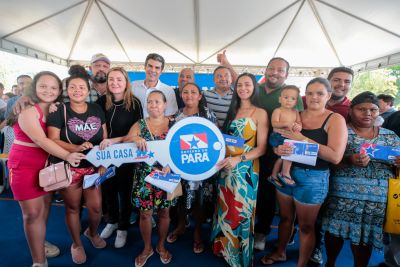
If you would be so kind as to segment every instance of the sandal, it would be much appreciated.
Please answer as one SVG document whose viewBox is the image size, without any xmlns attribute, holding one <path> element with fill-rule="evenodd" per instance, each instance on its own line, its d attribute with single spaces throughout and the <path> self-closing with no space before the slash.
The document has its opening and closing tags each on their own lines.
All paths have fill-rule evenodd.
<svg viewBox="0 0 400 267">
<path fill-rule="evenodd" d="M 204 245 L 202 241 L 194 241 L 193 246 L 193 251 L 195 254 L 199 254 L 203 252 L 204 252 Z"/>
<path fill-rule="evenodd" d="M 280 174 L 279 172 L 277 177 L 281 183 L 283 183 L 285 186 L 292 187 L 296 186 L 296 184 L 294 180 L 290 177 L 286 176 L 281 173 Z"/>
<path fill-rule="evenodd" d="M 276 187 L 280 187 L 279 188 L 283 187 L 283 186 L 279 180 L 277 179 L 279 178 L 273 177 L 272 175 L 270 176 L 266 179 Z"/>
<path fill-rule="evenodd" d="M 271 255 L 267 255 L 263 257 L 262 257 L 260 261 L 261 261 L 262 265 L 271 265 L 276 263 L 285 262 L 287 260 L 286 257 L 287 256 L 274 257 Z"/>
<path fill-rule="evenodd" d="M 82 246 L 78 246 L 74 248 L 72 244 L 71 246 L 71 251 L 72 261 L 76 264 L 82 264 L 86 262 L 86 254 L 84 248 Z"/>
<path fill-rule="evenodd" d="M 96 234 L 95 236 L 91 236 L 89 230 L 89 228 L 87 228 L 84 233 L 84 234 L 91 242 L 94 248 L 99 249 L 105 248 L 107 244 L 96 232 Z"/>
<path fill-rule="evenodd" d="M 156 252 L 160 255 L 160 260 L 163 264 L 167 264 L 171 262 L 172 258 L 172 254 L 167 250 L 165 248 L 165 250 L 161 252 L 158 248 L 156 248 Z"/>
<path fill-rule="evenodd" d="M 135 260 L 135 267 L 141 267 L 145 265 L 147 261 L 154 253 L 154 252 L 152 249 L 148 254 L 144 254 L 143 252 L 136 257 Z"/>
<path fill-rule="evenodd" d="M 175 233 L 174 231 L 170 233 L 169 233 L 166 239 L 167 242 L 170 243 L 175 243 L 182 234 Z"/>
</svg>

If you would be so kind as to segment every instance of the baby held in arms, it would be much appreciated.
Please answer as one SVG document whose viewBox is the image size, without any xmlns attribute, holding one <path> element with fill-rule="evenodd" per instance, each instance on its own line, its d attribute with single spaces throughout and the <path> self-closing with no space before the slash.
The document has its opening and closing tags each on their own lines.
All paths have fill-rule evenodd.
<svg viewBox="0 0 400 267">
<path fill-rule="evenodd" d="M 301 131 L 302 125 L 300 115 L 296 107 L 297 102 L 300 95 L 300 91 L 298 87 L 291 85 L 283 87 L 279 99 L 280 107 L 275 109 L 272 114 L 271 121 L 273 132 L 271 133 L 269 142 L 273 148 L 283 144 L 285 138 L 277 131 L 281 129 L 292 131 Z M 290 171 L 292 162 L 287 160 L 282 160 L 280 157 L 275 163 L 270 177 L 268 177 L 268 181 L 278 187 L 287 186 L 295 186 L 295 182 L 290 175 Z"/>
</svg>

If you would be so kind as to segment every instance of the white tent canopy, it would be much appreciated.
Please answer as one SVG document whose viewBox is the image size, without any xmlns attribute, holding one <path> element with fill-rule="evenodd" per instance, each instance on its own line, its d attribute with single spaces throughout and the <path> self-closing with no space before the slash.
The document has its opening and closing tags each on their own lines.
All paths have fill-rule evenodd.
<svg viewBox="0 0 400 267">
<path fill-rule="evenodd" d="M 217 63 L 215 54 L 226 48 L 231 63 L 241 68 L 250 67 L 264 67 L 269 59 L 275 56 L 285 57 L 298 70 L 324 71 L 329 68 L 341 65 L 352 66 L 357 70 L 371 69 L 400 63 L 400 0 L 282 0 L 278 1 L 266 0 L 70 0 L 12 0 L 0 0 L 0 48 L 6 51 L 30 56 L 68 66 L 72 62 L 87 62 L 93 54 L 101 52 L 107 55 L 113 62 L 126 64 L 130 66 L 140 66 L 148 53 L 156 52 L 164 56 L 170 71 L 177 66 L 194 66 L 198 68 L 204 68 Z"/>
</svg>

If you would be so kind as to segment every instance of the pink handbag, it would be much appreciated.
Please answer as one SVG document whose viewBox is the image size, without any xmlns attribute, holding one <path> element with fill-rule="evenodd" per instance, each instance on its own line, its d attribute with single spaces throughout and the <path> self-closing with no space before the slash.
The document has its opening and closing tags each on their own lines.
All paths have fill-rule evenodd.
<svg viewBox="0 0 400 267">
<path fill-rule="evenodd" d="M 43 187 L 44 191 L 53 191 L 61 189 L 67 187 L 71 184 L 72 180 L 72 175 L 69 164 L 65 162 L 60 162 L 55 164 L 51 164 L 43 169 L 39 173 L 39 186 Z M 65 125 L 67 125 L 66 120 L 66 107 L 67 106 L 63 105 L 64 111 L 64 119 Z M 66 136 L 69 142 L 71 143 L 68 137 L 67 128 L 66 131 Z M 46 163 L 47 166 L 47 160 Z"/>
<path fill-rule="evenodd" d="M 71 184 L 72 180 L 72 175 L 69 164 L 62 162 L 58 162 L 60 163 L 53 164 L 43 169 L 39 173 L 39 185 L 46 191 L 53 191 L 67 187 Z"/>
</svg>

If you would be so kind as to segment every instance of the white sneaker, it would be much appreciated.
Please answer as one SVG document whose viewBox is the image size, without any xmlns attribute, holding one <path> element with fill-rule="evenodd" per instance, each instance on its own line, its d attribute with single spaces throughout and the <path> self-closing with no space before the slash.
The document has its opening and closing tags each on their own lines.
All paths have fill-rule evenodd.
<svg viewBox="0 0 400 267">
<path fill-rule="evenodd" d="M 117 234 L 114 245 L 116 249 L 117 248 L 121 248 L 124 247 L 126 243 L 127 235 L 128 232 L 125 230 L 117 230 Z"/>
<path fill-rule="evenodd" d="M 118 224 L 116 223 L 114 224 L 107 224 L 105 228 L 102 231 L 100 235 L 101 238 L 105 239 L 109 238 L 118 227 Z"/>
<path fill-rule="evenodd" d="M 265 249 L 266 237 L 266 235 L 258 233 L 255 233 L 255 235 L 254 248 L 262 251 Z"/>
</svg>

